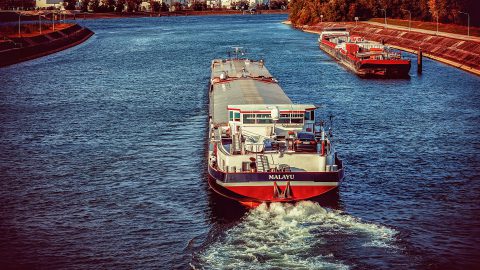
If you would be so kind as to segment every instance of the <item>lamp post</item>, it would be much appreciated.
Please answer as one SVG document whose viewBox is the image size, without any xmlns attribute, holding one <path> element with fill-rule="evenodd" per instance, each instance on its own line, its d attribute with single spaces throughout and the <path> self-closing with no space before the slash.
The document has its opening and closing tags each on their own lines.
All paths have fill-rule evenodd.
<svg viewBox="0 0 480 270">
<path fill-rule="evenodd" d="M 19 11 L 18 16 L 19 16 L 18 19 L 18 36 L 21 37 L 21 14 Z"/>
<path fill-rule="evenodd" d="M 405 11 L 409 13 L 409 31 L 411 31 L 411 12 L 409 10 L 403 9 L 401 10 L 404 11 Z"/>
<path fill-rule="evenodd" d="M 41 16 L 40 12 L 39 14 L 39 29 L 40 35 L 42 32 L 41 17 Z"/>
<path fill-rule="evenodd" d="M 439 29 L 439 15 L 437 10 L 436 14 L 437 18 L 436 29 L 436 35 L 438 35 Z"/>
<path fill-rule="evenodd" d="M 459 11 L 459 13 L 466 14 L 467 16 L 467 32 L 468 34 L 466 35 L 470 36 L 469 28 L 470 26 L 470 18 L 469 13 Z"/>
<path fill-rule="evenodd" d="M 321 24 L 323 21 L 323 14 L 320 15 L 321 20 Z"/>
<path fill-rule="evenodd" d="M 384 19 L 385 29 L 387 26 L 386 11 L 386 9 L 379 9 L 383 11 L 384 11 Z"/>
</svg>

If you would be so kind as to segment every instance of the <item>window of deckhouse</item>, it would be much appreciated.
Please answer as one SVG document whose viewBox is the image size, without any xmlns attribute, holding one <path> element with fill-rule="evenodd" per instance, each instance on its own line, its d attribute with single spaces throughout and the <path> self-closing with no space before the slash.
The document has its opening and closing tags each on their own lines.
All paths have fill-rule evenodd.
<svg viewBox="0 0 480 270">
<path fill-rule="evenodd" d="M 290 114 L 280 114 L 280 117 L 278 123 L 288 123 L 289 125 L 290 121 Z"/>
<path fill-rule="evenodd" d="M 259 124 L 268 124 L 273 122 L 270 114 L 256 114 L 256 123 Z"/>
<path fill-rule="evenodd" d="M 313 110 L 311 111 L 306 111 L 305 114 L 305 120 L 313 120 L 311 121 L 315 120 L 315 115 Z"/>
<path fill-rule="evenodd" d="M 254 124 L 255 122 L 255 114 L 243 114 L 243 123 L 246 124 Z"/>
<path fill-rule="evenodd" d="M 304 121 L 304 113 L 292 113 L 291 116 L 291 123 L 298 124 L 302 124 Z"/>
</svg>

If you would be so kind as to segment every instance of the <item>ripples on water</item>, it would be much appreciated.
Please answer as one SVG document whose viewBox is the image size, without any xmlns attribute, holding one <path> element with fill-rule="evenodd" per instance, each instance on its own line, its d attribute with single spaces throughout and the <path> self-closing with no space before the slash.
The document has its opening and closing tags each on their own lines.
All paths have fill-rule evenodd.
<svg viewBox="0 0 480 270">
<path fill-rule="evenodd" d="M 349 243 L 349 249 L 362 249 L 367 250 L 371 248 L 392 249 L 399 248 L 394 245 L 396 231 L 390 228 L 364 222 L 337 210 L 326 209 L 313 202 L 300 202 L 295 205 L 275 203 L 269 205 L 263 204 L 247 213 L 239 224 L 226 232 L 200 254 L 200 265 L 208 269 L 349 269 L 348 259 L 344 261 L 332 254 L 341 250 L 345 242 Z"/>
<path fill-rule="evenodd" d="M 174 269 L 218 269 L 465 269 L 479 265 L 480 211 L 478 196 L 480 192 L 480 81 L 478 77 L 426 59 L 423 76 L 417 76 L 413 66 L 410 80 L 361 80 L 341 67 L 318 49 L 315 36 L 295 31 L 279 23 L 283 16 L 238 16 L 146 18 L 81 21 L 97 34 L 80 46 L 39 59 L 0 69 L 0 268 L 53 269 L 130 269 L 135 268 Z M 268 68 L 294 102 L 323 104 L 322 118 L 335 114 L 337 149 L 347 165 L 346 177 L 338 193 L 317 202 L 304 202 L 294 205 L 264 205 L 249 211 L 212 193 L 207 187 L 205 166 L 207 91 L 210 60 L 223 56 L 230 45 L 243 45 L 256 57 L 264 57 Z"/>
</svg>

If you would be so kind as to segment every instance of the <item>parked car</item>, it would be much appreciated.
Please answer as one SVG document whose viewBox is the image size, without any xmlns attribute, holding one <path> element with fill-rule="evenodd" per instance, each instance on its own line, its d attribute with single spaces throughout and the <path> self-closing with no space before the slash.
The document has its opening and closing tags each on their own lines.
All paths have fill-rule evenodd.
<svg viewBox="0 0 480 270">
<path fill-rule="evenodd" d="M 317 150 L 317 143 L 315 139 L 314 133 L 308 132 L 298 132 L 297 134 L 297 138 L 294 143 L 294 147 L 295 151 L 314 152 L 318 151 Z"/>
</svg>

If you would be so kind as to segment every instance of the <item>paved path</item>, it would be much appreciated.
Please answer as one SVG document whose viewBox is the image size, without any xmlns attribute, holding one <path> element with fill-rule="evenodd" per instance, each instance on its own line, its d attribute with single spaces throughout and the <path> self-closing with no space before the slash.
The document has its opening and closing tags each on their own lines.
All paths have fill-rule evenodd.
<svg viewBox="0 0 480 270">
<path fill-rule="evenodd" d="M 480 42 L 480 37 L 463 35 L 450 33 L 446 32 L 438 32 L 430 30 L 421 29 L 417 28 L 411 28 L 411 31 L 427 34 L 434 35 L 442 36 L 452 38 L 463 40 L 468 40 L 478 42 Z M 408 31 L 408 27 L 393 25 L 388 25 L 387 23 L 387 28 L 399 30 Z M 381 27 L 383 27 L 386 25 L 383 23 L 373 22 L 367 21 L 361 22 Z"/>
</svg>

